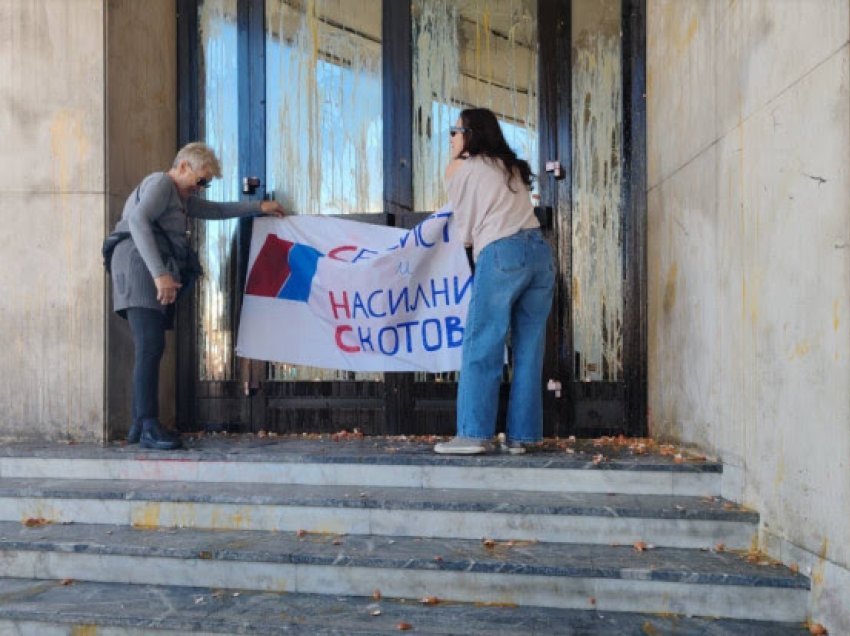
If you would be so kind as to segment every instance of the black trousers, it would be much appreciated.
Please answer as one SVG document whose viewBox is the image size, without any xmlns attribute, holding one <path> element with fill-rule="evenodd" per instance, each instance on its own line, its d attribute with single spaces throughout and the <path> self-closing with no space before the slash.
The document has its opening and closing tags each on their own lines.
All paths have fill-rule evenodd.
<svg viewBox="0 0 850 636">
<path fill-rule="evenodd" d="M 167 326 L 167 316 L 160 311 L 146 308 L 128 308 L 126 312 L 132 335 L 135 354 L 132 387 L 133 392 L 132 403 L 132 414 L 134 423 L 151 419 L 158 420 L 159 413 L 158 392 L 160 363 L 165 349 L 165 333 Z"/>
</svg>

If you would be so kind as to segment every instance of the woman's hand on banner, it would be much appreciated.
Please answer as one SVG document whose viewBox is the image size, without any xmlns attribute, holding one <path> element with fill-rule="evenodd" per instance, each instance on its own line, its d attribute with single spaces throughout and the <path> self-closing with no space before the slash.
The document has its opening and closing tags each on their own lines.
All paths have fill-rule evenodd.
<svg viewBox="0 0 850 636">
<path fill-rule="evenodd" d="M 262 213 L 277 217 L 283 217 L 287 214 L 285 210 L 279 202 L 271 200 L 265 200 L 261 202 L 260 209 Z"/>
</svg>

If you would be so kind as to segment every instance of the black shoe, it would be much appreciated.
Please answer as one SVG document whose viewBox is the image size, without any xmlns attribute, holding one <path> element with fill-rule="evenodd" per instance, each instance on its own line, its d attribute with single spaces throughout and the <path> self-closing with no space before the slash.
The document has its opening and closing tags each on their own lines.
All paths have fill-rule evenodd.
<svg viewBox="0 0 850 636">
<path fill-rule="evenodd" d="M 161 450 L 174 450 L 182 447 L 182 442 L 180 436 L 160 427 L 159 423 L 155 420 L 145 420 L 143 425 L 139 443 L 141 448 Z"/>
<path fill-rule="evenodd" d="M 142 430 L 142 425 L 141 421 L 134 421 L 129 430 L 126 440 L 128 444 L 135 444 L 139 443 Z"/>
</svg>

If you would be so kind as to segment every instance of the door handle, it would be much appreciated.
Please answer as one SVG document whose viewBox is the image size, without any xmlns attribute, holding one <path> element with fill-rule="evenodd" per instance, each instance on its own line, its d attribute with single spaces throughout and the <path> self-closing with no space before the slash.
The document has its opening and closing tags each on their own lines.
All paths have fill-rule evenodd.
<svg viewBox="0 0 850 636">
<path fill-rule="evenodd" d="M 247 177 L 244 177 L 242 181 L 242 193 L 248 195 L 254 195 L 261 184 L 262 183 L 260 178 L 255 176 L 251 176 Z"/>
</svg>

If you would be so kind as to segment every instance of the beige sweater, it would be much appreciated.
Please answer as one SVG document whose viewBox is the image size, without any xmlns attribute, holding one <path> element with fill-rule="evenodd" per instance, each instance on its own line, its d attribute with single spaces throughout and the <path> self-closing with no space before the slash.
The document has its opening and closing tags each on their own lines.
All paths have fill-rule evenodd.
<svg viewBox="0 0 850 636">
<path fill-rule="evenodd" d="M 472 157 L 462 162 L 446 180 L 447 191 L 454 215 L 456 231 L 460 232 L 465 245 L 472 245 L 475 261 L 483 248 L 496 240 L 510 236 L 524 229 L 538 228 L 539 224 L 534 214 L 529 191 L 518 176 L 514 177 L 511 183 L 514 192 L 506 185 L 506 174 L 500 161 L 481 157 Z"/>
</svg>

